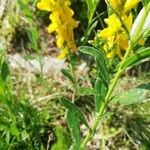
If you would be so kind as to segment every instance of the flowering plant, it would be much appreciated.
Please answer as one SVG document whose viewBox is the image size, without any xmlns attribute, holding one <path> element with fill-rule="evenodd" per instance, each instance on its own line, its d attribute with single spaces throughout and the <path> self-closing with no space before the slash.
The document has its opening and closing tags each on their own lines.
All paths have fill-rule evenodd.
<svg viewBox="0 0 150 150">
<path fill-rule="evenodd" d="M 132 66 L 136 63 L 146 58 L 150 57 L 150 47 L 146 47 L 144 46 L 148 37 L 150 33 L 150 2 L 147 0 L 142 1 L 143 7 L 137 16 L 136 15 L 133 10 L 137 7 L 141 0 L 107 0 L 106 2 L 108 10 L 108 17 L 105 21 L 107 27 L 103 29 L 98 31 L 95 38 L 92 43 L 95 46 L 79 46 L 79 51 L 85 54 L 93 56 L 96 62 L 97 69 L 96 80 L 92 89 L 86 88 L 86 93 L 94 95 L 96 115 L 95 120 L 91 127 L 85 118 L 85 117 L 81 111 L 74 103 L 75 97 L 72 98 L 72 102 L 63 97 L 61 100 L 62 104 L 68 109 L 67 114 L 67 122 L 73 139 L 73 143 L 70 149 L 85 149 L 87 144 L 94 135 L 106 112 L 107 107 L 110 102 L 116 102 L 125 105 L 134 104 L 140 102 L 145 98 L 142 95 L 145 90 L 149 89 L 149 85 L 144 85 L 137 88 L 126 93 L 119 94 L 115 96 L 111 96 L 116 86 L 118 80 L 123 73 L 128 68 Z M 51 11 L 50 18 L 52 22 L 48 28 L 48 32 L 56 32 L 57 44 L 58 48 L 62 49 L 61 58 L 67 55 L 71 49 L 72 53 L 77 50 L 74 38 L 73 29 L 78 26 L 78 22 L 73 19 L 73 11 L 70 7 L 70 0 L 41 0 L 37 5 L 39 9 Z M 74 68 L 71 61 L 71 66 L 72 74 L 63 69 L 63 72 L 72 82 L 75 86 L 74 95 L 81 91 L 81 89 L 77 82 L 74 71 Z M 115 71 L 116 73 L 112 76 L 110 76 L 109 71 L 109 60 L 118 56 L 120 60 L 118 65 L 116 66 Z M 80 123 L 82 123 L 87 127 L 89 131 L 82 141 L 80 130 Z M 93 6 L 93 11 L 97 7 L 99 0 L 91 1 L 93 2 L 87 0 L 88 7 L 90 11 L 90 6 Z M 94 13 L 89 11 L 89 23 L 92 23 L 92 18 Z"/>
</svg>

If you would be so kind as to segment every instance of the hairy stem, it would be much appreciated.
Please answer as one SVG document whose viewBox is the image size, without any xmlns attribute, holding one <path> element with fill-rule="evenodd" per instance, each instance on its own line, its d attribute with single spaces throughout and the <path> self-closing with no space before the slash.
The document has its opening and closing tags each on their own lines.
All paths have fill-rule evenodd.
<svg viewBox="0 0 150 150">
<path fill-rule="evenodd" d="M 121 69 L 121 67 L 124 62 L 128 57 L 129 56 L 131 51 L 133 47 L 131 43 L 130 44 L 126 53 L 121 63 L 120 64 L 119 68 L 116 74 L 109 87 L 109 89 L 105 98 L 105 100 L 103 104 L 102 102 L 102 106 L 101 106 L 98 114 L 91 129 L 87 135 L 86 136 L 81 145 L 81 149 L 84 149 L 86 145 L 90 139 L 94 134 L 99 124 L 104 113 L 106 107 L 109 101 L 109 99 L 111 95 L 118 80 L 124 70 Z"/>
</svg>

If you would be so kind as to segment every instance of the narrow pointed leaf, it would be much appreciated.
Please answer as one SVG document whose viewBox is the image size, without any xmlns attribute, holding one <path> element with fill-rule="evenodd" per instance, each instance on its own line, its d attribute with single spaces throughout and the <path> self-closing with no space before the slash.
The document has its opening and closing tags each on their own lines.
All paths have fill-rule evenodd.
<svg viewBox="0 0 150 150">
<path fill-rule="evenodd" d="M 81 143 L 81 139 L 80 126 L 80 122 L 78 118 L 70 111 L 68 111 L 67 114 L 67 123 L 70 130 L 71 135 L 73 140 L 73 144 L 72 144 L 70 149 L 72 150 L 76 150 L 80 148 L 79 147 Z"/>
<path fill-rule="evenodd" d="M 61 101 L 64 106 L 72 113 L 84 124 L 89 128 L 89 126 L 83 114 L 79 108 L 74 104 L 68 100 L 64 98 L 61 98 Z"/>
<path fill-rule="evenodd" d="M 96 111 L 98 112 L 102 103 L 104 102 L 104 98 L 105 98 L 107 92 L 107 88 L 105 84 L 102 79 L 98 78 L 95 83 L 95 85 L 94 89 L 96 93 L 99 93 L 94 95 L 95 105 Z"/>
<path fill-rule="evenodd" d="M 104 81 L 108 84 L 109 80 L 109 77 L 106 63 L 106 59 L 103 53 L 99 50 L 93 47 L 85 46 L 80 46 L 79 49 L 80 51 L 86 54 L 92 55 L 95 59 L 98 69 L 100 73 L 100 77 L 101 75 L 100 79 L 102 77 Z"/>
<path fill-rule="evenodd" d="M 146 84 L 143 84 L 133 89 L 131 89 L 127 91 L 122 92 L 117 95 L 112 99 L 112 103 L 118 103 L 122 105 L 128 105 L 140 103 L 145 100 L 150 98 L 150 83 Z"/>
<path fill-rule="evenodd" d="M 148 48 L 141 48 L 134 54 L 128 58 L 126 60 L 122 65 L 122 67 L 121 65 L 122 69 L 124 69 L 133 65 L 138 62 L 139 62 L 144 59 L 149 58 L 150 58 L 150 47 L 146 47 Z"/>
<path fill-rule="evenodd" d="M 62 69 L 61 71 L 65 77 L 67 77 L 73 84 L 74 82 L 74 81 L 73 77 L 69 71 L 68 69 Z"/>
<path fill-rule="evenodd" d="M 29 6 L 25 4 L 22 0 L 17 0 L 18 3 L 20 8 L 28 20 L 30 24 L 31 23 L 33 22 L 33 17 L 32 13 L 29 8 Z"/>
</svg>

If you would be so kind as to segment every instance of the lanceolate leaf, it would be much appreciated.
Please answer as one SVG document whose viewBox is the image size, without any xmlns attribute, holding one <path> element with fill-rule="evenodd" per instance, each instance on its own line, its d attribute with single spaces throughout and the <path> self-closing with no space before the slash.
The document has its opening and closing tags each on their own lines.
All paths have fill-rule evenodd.
<svg viewBox="0 0 150 150">
<path fill-rule="evenodd" d="M 132 65 L 133 65 L 138 62 L 146 58 L 150 58 L 150 47 L 146 47 L 148 48 L 141 48 L 137 51 L 135 51 L 137 52 L 128 58 L 127 59 L 122 65 L 122 67 L 121 65 L 122 69 L 124 69 L 131 66 Z"/>
<path fill-rule="evenodd" d="M 86 0 L 86 1 L 88 8 L 88 15 L 89 23 L 91 23 L 93 16 L 97 6 L 100 1 L 101 0 Z"/>
<path fill-rule="evenodd" d="M 97 113 L 99 110 L 101 105 L 104 101 L 105 96 L 107 92 L 107 87 L 105 83 L 104 81 L 103 83 L 103 80 L 99 78 L 98 78 L 95 83 L 95 87 L 94 88 L 96 93 L 97 93 L 99 94 L 95 94 L 94 97 L 95 102 L 95 106 Z"/>
<path fill-rule="evenodd" d="M 84 124 L 89 128 L 89 126 L 83 114 L 79 108 L 74 104 L 68 100 L 64 98 L 61 98 L 61 101 L 64 106 L 73 114 Z"/>
<path fill-rule="evenodd" d="M 133 89 L 126 91 L 122 92 L 117 95 L 112 99 L 112 103 L 118 103 L 122 105 L 129 105 L 133 104 L 140 103 L 145 100 L 150 98 L 150 83 L 146 84 L 143 84 Z"/>
<path fill-rule="evenodd" d="M 80 46 L 79 49 L 80 51 L 86 54 L 92 55 L 95 59 L 97 66 L 101 76 L 100 78 L 102 77 L 104 81 L 108 84 L 109 80 L 108 70 L 107 69 L 106 60 L 102 52 L 99 50 L 93 47 L 84 46 Z"/>
<path fill-rule="evenodd" d="M 21 0 L 17 0 L 20 8 L 24 14 L 27 18 L 30 23 L 33 21 L 33 17 L 32 13 L 29 8 L 28 5 L 27 5 Z"/>
<path fill-rule="evenodd" d="M 65 77 L 66 76 L 73 84 L 74 82 L 74 81 L 73 77 L 68 69 L 62 69 L 61 71 Z"/>
<path fill-rule="evenodd" d="M 78 118 L 70 111 L 68 111 L 67 116 L 67 120 L 68 126 L 70 130 L 71 135 L 73 140 L 73 146 L 72 144 L 70 149 L 72 150 L 76 150 L 80 148 L 79 147 L 81 143 L 81 139 L 80 126 L 80 122 Z"/>
</svg>

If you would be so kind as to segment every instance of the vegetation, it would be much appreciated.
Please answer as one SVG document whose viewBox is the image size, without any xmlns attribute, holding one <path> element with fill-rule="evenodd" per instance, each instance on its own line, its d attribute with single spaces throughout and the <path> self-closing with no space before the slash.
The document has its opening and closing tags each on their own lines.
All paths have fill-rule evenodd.
<svg viewBox="0 0 150 150">
<path fill-rule="evenodd" d="M 149 71 L 150 45 L 150 4 L 149 0 L 108 0 L 104 1 L 100 0 L 29 0 L 5 0 L 0 2 L 0 73 L 0 150 L 9 150 L 27 149 L 32 150 L 59 150 L 110 149 L 148 150 L 150 146 L 150 112 L 149 108 L 150 104 L 150 75 Z"/>
</svg>

